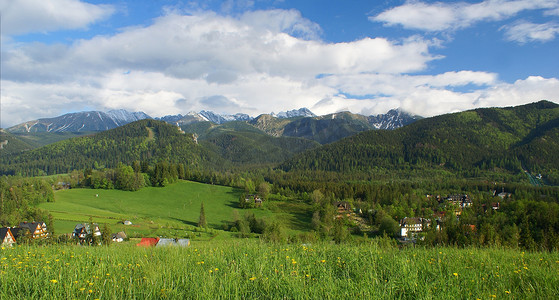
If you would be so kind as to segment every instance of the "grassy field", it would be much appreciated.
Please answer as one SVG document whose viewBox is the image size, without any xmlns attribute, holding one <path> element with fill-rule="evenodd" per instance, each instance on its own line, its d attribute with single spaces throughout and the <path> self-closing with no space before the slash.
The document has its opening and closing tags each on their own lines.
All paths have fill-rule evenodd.
<svg viewBox="0 0 559 300">
<path fill-rule="evenodd" d="M 231 239 L 226 241 L 194 242 L 189 248 L 140 248 L 129 244 L 106 247 L 57 246 L 41 247 L 20 246 L 0 250 L 0 299 L 199 299 L 436 299 L 553 299 L 559 294 L 559 253 L 526 253 L 514 250 L 437 248 L 427 249 L 411 248 L 403 249 L 381 246 L 374 240 L 367 244 L 351 245 L 318 244 L 314 245 L 277 245 L 264 243 L 257 240 Z"/>
<path fill-rule="evenodd" d="M 116 190 L 80 189 L 62 190 L 55 192 L 55 202 L 40 204 L 40 208 L 47 210 L 52 214 L 55 220 L 55 234 L 70 233 L 77 223 L 89 221 L 90 217 L 98 224 L 108 224 L 113 232 L 124 230 L 130 236 L 156 236 L 183 237 L 187 231 L 194 231 L 199 218 L 201 202 L 204 202 L 205 213 L 209 228 L 218 230 L 223 228 L 224 224 L 234 220 L 234 210 L 240 216 L 247 212 L 254 213 L 256 217 L 278 219 L 292 230 L 296 231 L 305 230 L 310 222 L 310 214 L 306 205 L 298 202 L 287 203 L 270 201 L 261 208 L 244 210 L 238 209 L 238 202 L 242 191 L 234 188 L 184 181 L 180 181 L 163 188 L 147 187 L 135 192 L 131 192 Z M 128 227 L 120 223 L 125 220 L 129 220 L 134 224 Z"/>
</svg>

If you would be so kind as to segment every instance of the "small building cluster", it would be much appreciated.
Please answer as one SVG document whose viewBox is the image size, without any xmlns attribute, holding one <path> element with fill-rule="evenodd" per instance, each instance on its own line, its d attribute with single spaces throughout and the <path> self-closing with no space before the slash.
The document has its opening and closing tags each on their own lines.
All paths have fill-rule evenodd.
<svg viewBox="0 0 559 300">
<path fill-rule="evenodd" d="M 246 194 L 245 201 L 247 203 L 254 203 L 255 206 L 259 206 L 262 204 L 263 200 L 256 194 L 248 194 L 247 196 Z"/>
<path fill-rule="evenodd" d="M 183 247 L 187 247 L 191 244 L 189 239 L 178 239 L 164 238 L 160 238 L 156 237 L 158 238 L 142 238 L 141 241 L 135 246 L 146 247 L 165 247 L 174 246 Z"/>
<path fill-rule="evenodd" d="M 16 227 L 8 227 L 0 228 L 0 240 L 2 241 L 1 246 L 11 246 L 19 240 L 27 238 L 28 239 L 44 239 L 49 237 L 50 235 L 44 222 L 22 222 Z"/>
<path fill-rule="evenodd" d="M 412 218 L 405 217 L 400 222 L 400 235 L 406 240 L 411 239 L 415 239 L 418 233 L 420 233 L 424 231 L 431 226 L 432 222 L 430 219 L 418 217 Z M 438 229 L 440 228 L 437 223 L 436 228 Z"/>
</svg>

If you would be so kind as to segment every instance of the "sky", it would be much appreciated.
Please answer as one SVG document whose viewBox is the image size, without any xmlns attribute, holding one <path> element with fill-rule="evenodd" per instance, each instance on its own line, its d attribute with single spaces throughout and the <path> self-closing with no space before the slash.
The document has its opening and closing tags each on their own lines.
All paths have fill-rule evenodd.
<svg viewBox="0 0 559 300">
<path fill-rule="evenodd" d="M 395 108 L 426 117 L 483 107 L 506 107 L 547 100 L 559 103 L 559 0 L 477 0 L 473 1 L 381 0 L 213 0 L 191 1 L 145 0 L 92 1 L 70 0 L 0 0 L 1 28 L 0 127 L 6 128 L 26 121 L 80 111 L 121 109 L 144 112 L 153 117 L 208 110 L 223 114 L 245 113 L 254 116 L 306 107 L 319 116 L 344 110 L 369 116 Z"/>
</svg>

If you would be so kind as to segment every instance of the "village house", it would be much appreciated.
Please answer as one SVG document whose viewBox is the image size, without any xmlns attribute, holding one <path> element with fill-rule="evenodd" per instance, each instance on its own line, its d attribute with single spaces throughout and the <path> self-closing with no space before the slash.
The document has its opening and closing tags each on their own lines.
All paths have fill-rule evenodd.
<svg viewBox="0 0 559 300">
<path fill-rule="evenodd" d="M 456 195 L 450 195 L 445 199 L 447 202 L 457 206 L 461 208 L 462 209 L 472 206 L 472 202 L 468 195 L 466 194 L 462 195 L 458 194 Z"/>
<path fill-rule="evenodd" d="M 120 231 L 122 232 L 114 233 L 111 236 L 113 242 L 123 242 L 127 237 L 125 233 L 126 232 Z"/>
<path fill-rule="evenodd" d="M 245 202 L 249 203 L 253 202 L 255 205 L 256 206 L 260 206 L 262 204 L 263 200 L 256 194 L 250 194 L 245 196 Z"/>
<path fill-rule="evenodd" d="M 17 234 L 13 233 L 17 236 L 19 236 L 28 231 L 30 238 L 35 239 L 43 238 L 47 238 L 49 235 L 46 224 L 43 222 L 21 222 L 18 226 L 20 229 Z"/>
<path fill-rule="evenodd" d="M 401 227 L 400 235 L 405 239 L 416 236 L 417 234 L 422 232 L 426 229 L 431 226 L 431 220 L 424 218 L 410 218 L 406 217 L 400 221 L 400 229 Z"/>
<path fill-rule="evenodd" d="M 5 246 L 10 247 L 14 244 L 16 243 L 16 242 L 15 238 L 10 229 L 10 227 L 3 227 L 5 228 L 0 228 L 0 242 L 1 240 L 0 246 L 5 247 Z"/>
<path fill-rule="evenodd" d="M 101 237 L 101 232 L 97 223 L 81 223 L 76 225 L 74 230 L 72 234 L 73 237 L 78 239 L 80 243 L 83 243 L 88 237 Z"/>
</svg>

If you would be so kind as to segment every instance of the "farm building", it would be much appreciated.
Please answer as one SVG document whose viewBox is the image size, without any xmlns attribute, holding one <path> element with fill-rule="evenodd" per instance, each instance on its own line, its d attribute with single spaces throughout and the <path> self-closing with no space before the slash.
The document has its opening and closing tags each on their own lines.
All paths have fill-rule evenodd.
<svg viewBox="0 0 559 300">
<path fill-rule="evenodd" d="M 11 231 L 9 227 L 3 227 L 5 228 L 0 228 L 0 242 L 1 240 L 0 246 L 4 247 L 5 246 L 11 247 L 16 241 L 14 236 Z"/>
<path fill-rule="evenodd" d="M 136 246 L 148 247 L 152 247 L 156 245 L 157 245 L 158 241 L 159 243 L 159 238 L 142 238 L 140 242 L 141 243 L 136 244 Z"/>
<path fill-rule="evenodd" d="M 159 240 L 156 246 L 158 247 L 175 246 L 187 247 L 190 243 L 189 239 L 175 239 L 163 238 Z"/>
<path fill-rule="evenodd" d="M 121 231 L 122 232 L 115 233 L 111 235 L 113 242 L 123 242 L 127 237 L 125 232 Z"/>
</svg>

